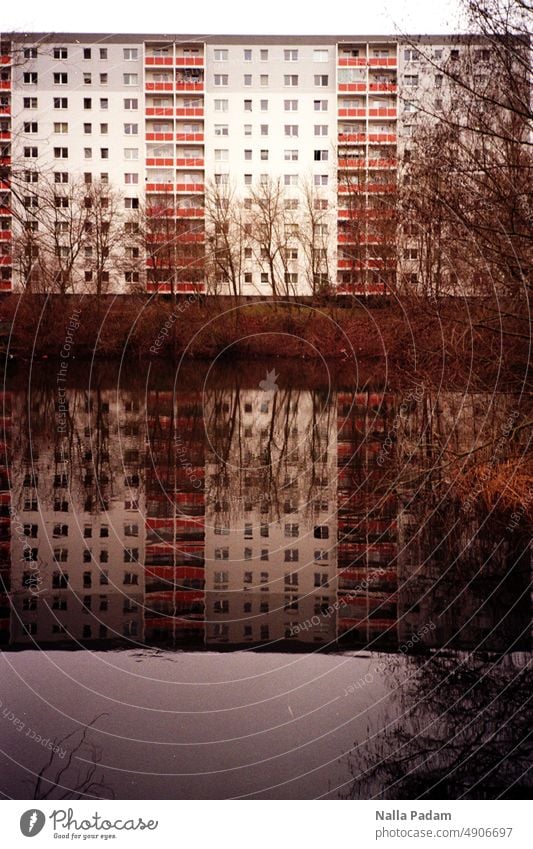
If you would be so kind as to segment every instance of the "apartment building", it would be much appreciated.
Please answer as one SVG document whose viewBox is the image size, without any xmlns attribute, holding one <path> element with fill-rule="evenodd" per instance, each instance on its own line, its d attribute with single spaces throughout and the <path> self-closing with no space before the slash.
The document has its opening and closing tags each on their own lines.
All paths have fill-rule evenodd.
<svg viewBox="0 0 533 849">
<path fill-rule="evenodd" d="M 0 58 L 0 287 L 3 292 L 29 287 L 65 291 L 126 292 L 140 288 L 152 292 L 215 292 L 248 295 L 304 295 L 323 291 L 385 293 L 401 271 L 415 275 L 416 249 L 400 239 L 394 207 L 401 171 L 397 165 L 408 148 L 418 112 L 438 112 L 446 95 L 440 64 L 457 59 L 470 42 L 466 37 L 300 36 L 212 36 L 18 33 L 2 37 Z"/>
</svg>

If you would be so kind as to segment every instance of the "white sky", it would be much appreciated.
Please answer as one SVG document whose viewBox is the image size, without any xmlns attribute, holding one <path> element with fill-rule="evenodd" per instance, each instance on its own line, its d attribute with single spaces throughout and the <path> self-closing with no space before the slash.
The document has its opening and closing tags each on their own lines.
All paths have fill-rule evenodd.
<svg viewBox="0 0 533 849">
<path fill-rule="evenodd" d="M 3 31 L 104 32 L 259 34 L 390 34 L 405 32 L 421 34 L 455 32 L 462 30 L 460 15 L 461 0 L 305 0 L 212 0 L 192 0 L 188 3 L 177 0 L 157 0 L 147 4 L 135 1 L 91 0 L 84 4 L 73 0 L 26 0 L 20 3 L 2 3 L 1 22 Z"/>
</svg>

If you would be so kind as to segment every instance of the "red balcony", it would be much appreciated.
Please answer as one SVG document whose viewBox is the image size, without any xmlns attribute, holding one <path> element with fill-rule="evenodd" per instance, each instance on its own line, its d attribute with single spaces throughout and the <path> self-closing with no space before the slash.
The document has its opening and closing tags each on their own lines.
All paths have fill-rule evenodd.
<svg viewBox="0 0 533 849">
<path fill-rule="evenodd" d="M 368 168 L 385 169 L 392 169 L 397 167 L 397 159 L 374 159 L 368 159 Z"/>
<path fill-rule="evenodd" d="M 174 135 L 172 132 L 147 132 L 145 137 L 146 141 L 173 141 Z"/>
<path fill-rule="evenodd" d="M 204 87 L 203 82 L 176 82 L 175 87 L 176 91 L 199 92 L 203 91 Z"/>
<path fill-rule="evenodd" d="M 173 183 L 146 183 L 146 192 L 174 192 L 174 187 Z"/>
<path fill-rule="evenodd" d="M 11 138 L 11 132 L 9 131 L 2 131 L 4 132 L 0 132 L 0 140 L 10 140 Z"/>
<path fill-rule="evenodd" d="M 365 92 L 367 87 L 365 82 L 359 82 L 357 83 L 339 83 L 338 90 L 342 92 Z"/>
<path fill-rule="evenodd" d="M 10 55 L 0 55 L 0 65 L 10 65 L 12 60 Z"/>
<path fill-rule="evenodd" d="M 362 244 L 366 245 L 379 244 L 383 244 L 387 242 L 387 240 L 383 234 L 369 234 L 353 232 L 353 233 L 338 232 L 338 245 L 351 244 Z"/>
<path fill-rule="evenodd" d="M 195 183 L 187 184 L 181 184 L 177 183 L 176 186 L 176 192 L 197 193 L 204 193 L 204 184 L 193 184 Z"/>
<path fill-rule="evenodd" d="M 366 66 L 367 62 L 366 57 L 339 57 L 339 67 L 354 66 Z"/>
<path fill-rule="evenodd" d="M 178 107 L 175 111 L 176 116 L 200 117 L 204 117 L 204 111 L 203 107 Z"/>
<path fill-rule="evenodd" d="M 345 142 L 353 143 L 362 142 L 366 142 L 367 138 L 366 133 L 339 133 L 338 139 L 340 143 Z"/>
<path fill-rule="evenodd" d="M 365 118 L 367 114 L 366 108 L 347 108 L 341 107 L 338 111 L 339 117 L 360 117 Z"/>
<path fill-rule="evenodd" d="M 204 167 L 204 158 L 202 157 L 200 158 L 184 158 L 176 159 L 176 167 Z"/>
<path fill-rule="evenodd" d="M 186 208 L 180 208 L 176 209 L 175 213 L 176 217 L 182 218 L 195 217 L 205 217 L 205 210 L 203 207 L 199 208 L 195 207 L 190 207 Z"/>
<path fill-rule="evenodd" d="M 205 241 L 205 232 L 200 232 L 172 233 L 172 238 L 173 242 L 181 244 L 202 243 Z M 148 233 L 146 237 L 146 241 L 151 244 L 165 243 L 169 240 L 169 236 L 165 233 Z M 170 214 L 174 215 L 174 210 L 170 210 Z"/>
<path fill-rule="evenodd" d="M 11 266 L 12 264 L 12 256 L 10 255 L 0 255 L 0 266 Z"/>
<path fill-rule="evenodd" d="M 368 87 L 370 92 L 396 93 L 398 88 L 397 84 L 391 83 L 377 82 L 369 83 Z"/>
<path fill-rule="evenodd" d="M 357 159 L 353 159 L 339 158 L 338 163 L 338 168 L 354 168 L 358 169 L 365 168 L 366 164 L 366 159 L 362 157 Z"/>
<path fill-rule="evenodd" d="M 176 133 L 176 141 L 199 142 L 203 143 L 204 139 L 204 132 L 200 133 Z"/>
<path fill-rule="evenodd" d="M 160 92 L 161 91 L 173 91 L 173 82 L 153 82 L 145 81 L 145 90 L 149 92 L 154 91 Z"/>
<path fill-rule="evenodd" d="M 0 291 L 12 291 L 12 282 L 9 280 L 0 280 Z"/>
<path fill-rule="evenodd" d="M 173 158 L 155 158 L 151 157 L 146 159 L 146 166 L 161 166 L 172 167 L 174 163 Z"/>
<path fill-rule="evenodd" d="M 0 233 L 0 241 L 10 241 L 12 237 L 12 231 L 10 230 L 1 230 Z"/>
<path fill-rule="evenodd" d="M 385 259 L 379 258 L 369 259 L 371 258 L 365 260 L 357 259 L 338 259 L 337 266 L 339 270 L 373 270 L 394 269 L 396 266 L 396 261 L 393 259 Z"/>
<path fill-rule="evenodd" d="M 172 56 L 145 56 L 145 66 L 172 66 L 174 61 Z"/>
<path fill-rule="evenodd" d="M 370 132 L 367 139 L 371 142 L 381 142 L 396 143 L 397 139 L 396 134 L 378 133 L 374 133 Z"/>
<path fill-rule="evenodd" d="M 382 283 L 370 283 L 366 285 L 364 283 L 354 284 L 347 284 L 339 283 L 336 290 L 340 293 L 346 293 L 362 295 L 369 294 L 384 294 L 386 291 L 386 286 Z"/>
<path fill-rule="evenodd" d="M 10 104 L 4 105 L 0 104 L 0 115 L 11 115 L 11 106 Z"/>
<path fill-rule="evenodd" d="M 12 215 L 12 211 L 10 207 L 0 205 L 0 215 L 6 216 L 10 216 Z"/>
<path fill-rule="evenodd" d="M 368 113 L 369 117 L 397 117 L 397 111 L 395 107 L 393 108 L 369 108 Z"/>
<path fill-rule="evenodd" d="M 11 80 L 0 80 L 0 90 L 11 90 L 12 85 Z"/>
<path fill-rule="evenodd" d="M 150 116 L 158 116 L 156 117 L 168 116 L 172 117 L 174 113 L 173 107 L 146 107 L 145 113 L 147 117 Z"/>
<path fill-rule="evenodd" d="M 175 62 L 176 65 L 182 67 L 203 67 L 204 63 L 204 56 L 198 56 L 195 57 L 191 56 L 183 56 L 181 57 L 176 57 Z"/>
<path fill-rule="evenodd" d="M 396 67 L 397 63 L 396 57 L 381 57 L 379 58 L 369 58 L 368 63 L 369 67 Z"/>
</svg>

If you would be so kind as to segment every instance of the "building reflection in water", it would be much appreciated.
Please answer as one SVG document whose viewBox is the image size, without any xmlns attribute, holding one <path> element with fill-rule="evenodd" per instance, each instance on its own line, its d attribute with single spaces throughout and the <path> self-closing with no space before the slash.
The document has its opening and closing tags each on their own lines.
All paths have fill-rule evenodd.
<svg viewBox="0 0 533 849">
<path fill-rule="evenodd" d="M 428 397 L 398 414 L 398 399 L 385 392 L 325 392 L 274 387 L 261 388 L 215 388 L 199 391 L 149 390 L 145 397 L 135 391 L 100 388 L 66 391 L 66 418 L 58 418 L 58 401 L 52 388 L 33 391 L 29 402 L 25 390 L 5 394 L 0 464 L 0 633 L 4 646 L 151 646 L 288 650 L 364 648 L 389 651 L 402 650 L 418 634 L 417 646 L 470 648 L 482 643 L 485 650 L 529 649 L 529 553 L 519 533 L 501 543 L 501 527 L 470 519 L 447 534 L 445 524 L 461 520 L 446 499 L 432 504 L 436 474 L 442 474 L 438 456 L 428 457 L 436 426 L 471 440 L 473 406 L 458 416 L 453 395 L 442 401 L 438 415 Z M 418 467 L 424 471 L 424 487 L 408 482 Z"/>
</svg>

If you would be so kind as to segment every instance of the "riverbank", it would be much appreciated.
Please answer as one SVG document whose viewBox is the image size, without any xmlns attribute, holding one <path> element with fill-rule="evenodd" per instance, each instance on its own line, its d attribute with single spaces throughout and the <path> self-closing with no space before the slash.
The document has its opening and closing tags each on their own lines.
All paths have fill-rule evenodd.
<svg viewBox="0 0 533 849">
<path fill-rule="evenodd" d="M 331 303 L 319 305 L 290 302 L 247 302 L 236 304 L 229 299 L 207 298 L 183 298 L 174 303 L 167 299 L 139 296 L 110 297 L 14 295 L 3 298 L 0 309 L 4 351 L 12 358 L 27 360 L 49 358 L 59 361 L 67 357 L 79 359 L 146 358 L 179 361 L 183 359 L 243 358 L 248 359 L 282 357 L 315 362 L 327 361 L 352 367 L 360 361 L 373 361 L 378 369 L 414 373 L 422 371 L 437 375 L 475 376 L 484 382 L 504 379 L 514 384 L 522 382 L 528 370 L 529 337 L 521 331 L 520 321 L 499 303 L 495 323 L 496 305 L 478 302 L 473 304 L 458 300 L 435 305 L 424 301 L 397 301 L 392 298 L 367 304 L 359 302 L 350 307 Z"/>
</svg>

